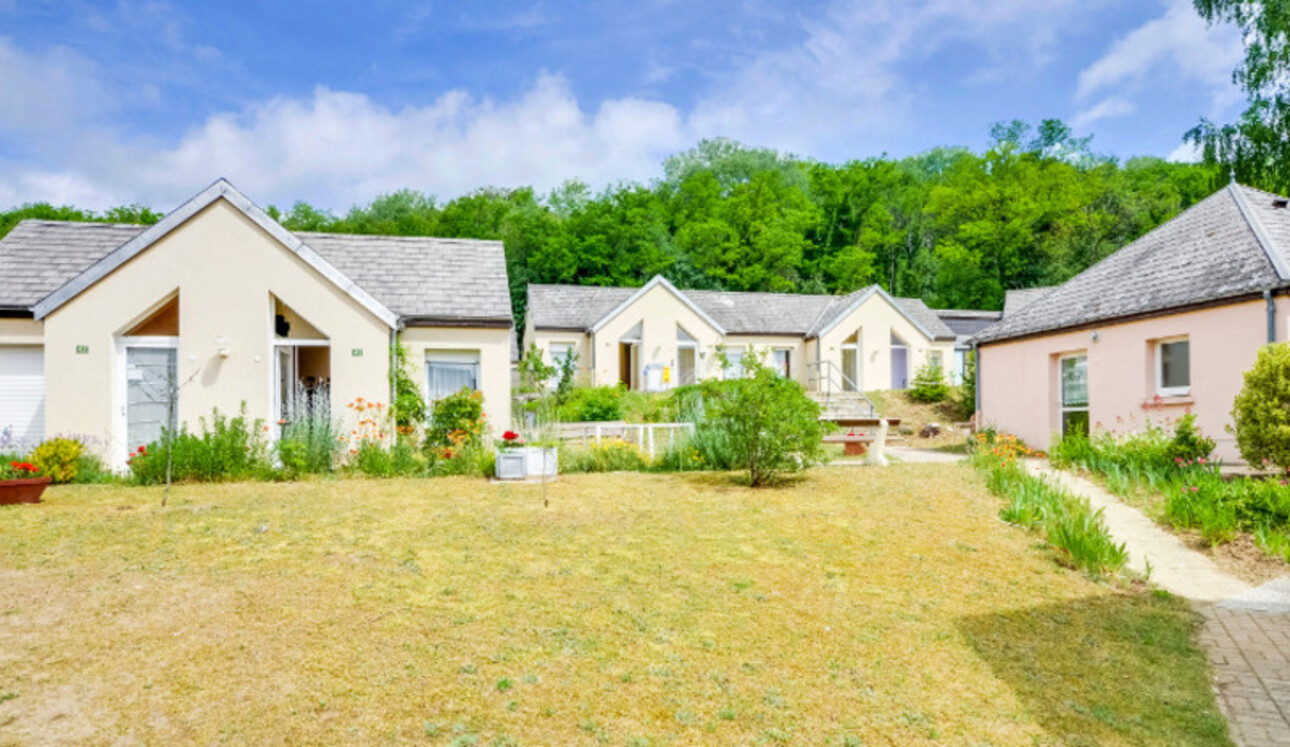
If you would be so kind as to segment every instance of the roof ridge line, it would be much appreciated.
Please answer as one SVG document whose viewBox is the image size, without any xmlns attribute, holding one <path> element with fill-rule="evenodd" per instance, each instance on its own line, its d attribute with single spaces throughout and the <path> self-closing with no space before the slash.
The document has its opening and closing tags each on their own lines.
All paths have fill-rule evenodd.
<svg viewBox="0 0 1290 747">
<path fill-rule="evenodd" d="M 1282 281 L 1290 280 L 1290 267 L 1283 256 L 1277 251 L 1260 220 L 1246 200 L 1240 190 L 1241 185 L 1232 182 L 1228 188 L 1240 212 L 1254 234 L 1257 241 L 1272 265 L 1275 272 Z"/>
</svg>

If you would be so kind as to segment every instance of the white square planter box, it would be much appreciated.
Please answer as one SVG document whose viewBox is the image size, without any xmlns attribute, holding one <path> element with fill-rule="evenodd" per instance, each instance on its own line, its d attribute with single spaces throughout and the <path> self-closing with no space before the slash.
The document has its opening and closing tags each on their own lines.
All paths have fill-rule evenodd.
<svg viewBox="0 0 1290 747">
<path fill-rule="evenodd" d="M 558 448 L 528 447 L 497 449 L 495 475 L 500 480 L 520 480 L 533 478 L 552 477 L 558 473 Z"/>
</svg>

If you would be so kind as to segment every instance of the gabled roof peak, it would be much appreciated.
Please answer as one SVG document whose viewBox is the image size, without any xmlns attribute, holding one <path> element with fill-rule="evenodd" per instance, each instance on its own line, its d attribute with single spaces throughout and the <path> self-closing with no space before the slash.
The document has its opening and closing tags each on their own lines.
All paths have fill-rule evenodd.
<svg viewBox="0 0 1290 747">
<path fill-rule="evenodd" d="M 397 327 L 399 317 L 344 275 L 298 238 L 270 217 L 226 179 L 222 177 L 155 223 L 124 243 L 34 305 L 33 316 L 40 320 L 142 252 L 218 200 L 223 199 L 343 291 L 380 320 L 391 327 Z"/>
</svg>

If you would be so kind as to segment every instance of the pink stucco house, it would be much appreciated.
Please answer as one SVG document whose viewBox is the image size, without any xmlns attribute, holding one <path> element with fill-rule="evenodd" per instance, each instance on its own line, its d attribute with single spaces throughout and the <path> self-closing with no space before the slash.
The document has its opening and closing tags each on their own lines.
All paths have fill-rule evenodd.
<svg viewBox="0 0 1290 747">
<path fill-rule="evenodd" d="M 1234 398 L 1263 344 L 1288 340 L 1290 307 L 1290 212 L 1286 198 L 1232 183 L 1064 284 L 1011 298 L 1002 319 L 973 337 L 979 363 L 977 401 L 979 422 L 1016 434 L 1034 447 L 1047 449 L 1056 434 L 1086 428 L 1124 431 L 1140 428 L 1149 421 L 1163 423 L 1194 411 L 1200 428 L 1219 443 L 1216 454 L 1226 461 L 1239 461 L 1234 438 L 1227 430 Z"/>
</svg>

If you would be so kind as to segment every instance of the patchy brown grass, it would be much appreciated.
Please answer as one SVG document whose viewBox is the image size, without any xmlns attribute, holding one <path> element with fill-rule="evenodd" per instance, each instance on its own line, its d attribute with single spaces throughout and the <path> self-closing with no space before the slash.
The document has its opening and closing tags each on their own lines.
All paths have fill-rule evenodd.
<svg viewBox="0 0 1290 747">
<path fill-rule="evenodd" d="M 901 465 L 886 469 L 820 468 L 787 488 L 756 491 L 735 486 L 725 475 L 588 474 L 550 484 L 544 509 L 541 485 L 491 485 L 467 479 L 314 482 L 180 487 L 165 510 L 155 489 L 76 487 L 54 489 L 45 504 L 0 510 L 0 743 L 413 742 L 472 744 L 922 744 L 1225 744 L 1202 657 L 1190 641 L 1196 618 L 1179 603 L 1144 592 L 1100 586 L 1056 566 L 1031 537 L 996 520 L 998 505 L 969 470 L 951 465 Z"/>
<path fill-rule="evenodd" d="M 902 419 L 900 429 L 907 445 L 914 448 L 937 449 L 960 447 L 967 443 L 965 434 L 954 429 L 953 424 L 959 420 L 949 403 L 923 403 L 910 400 L 905 391 L 871 391 L 866 394 L 884 417 Z M 920 438 L 923 427 L 931 422 L 941 426 L 941 435 L 930 438 Z"/>
</svg>

